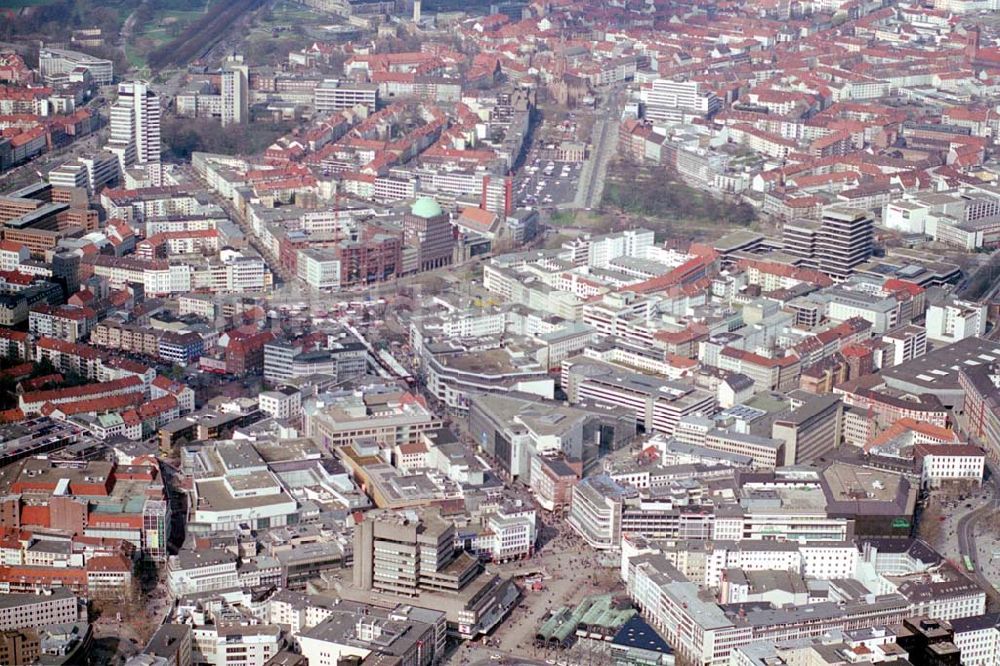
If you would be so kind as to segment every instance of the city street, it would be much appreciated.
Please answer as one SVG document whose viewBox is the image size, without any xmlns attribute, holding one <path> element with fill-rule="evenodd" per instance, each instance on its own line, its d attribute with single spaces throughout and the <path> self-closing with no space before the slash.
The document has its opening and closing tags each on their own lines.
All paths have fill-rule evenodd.
<svg viewBox="0 0 1000 666">
<path fill-rule="evenodd" d="M 0 58 L 0 170 L 3 278 L 0 437 L 2 665 L 11 664 L 385 664 L 471 666 L 802 666 L 811 661 L 874 665 L 904 654 L 917 666 L 992 666 L 1000 657 L 1000 490 L 996 427 L 1000 406 L 1000 165 L 998 143 L 1000 13 L 978 3 L 863 3 L 849 7 L 670 3 L 396 3 L 385 0 L 127 0 L 107 4 L 60 0 L 1 0 Z"/>
<path fill-rule="evenodd" d="M 598 119 L 594 125 L 591 143 L 591 153 L 581 172 L 579 187 L 573 207 L 589 209 L 600 205 L 603 194 L 608 165 L 617 148 L 619 122 L 623 89 L 617 88 L 609 92 L 600 105 L 597 112 Z"/>
<path fill-rule="evenodd" d="M 563 520 L 550 517 L 542 517 L 549 525 L 545 530 L 552 530 L 552 535 L 532 558 L 492 567 L 506 575 L 523 575 L 543 571 L 543 589 L 538 591 L 524 590 L 521 602 L 513 611 L 509 619 L 490 636 L 490 644 L 500 652 L 530 659 L 556 660 L 564 656 L 564 651 L 537 647 L 533 643 L 535 633 L 544 621 L 549 612 L 561 606 L 575 606 L 587 596 L 622 590 L 617 567 L 598 566 L 598 556 Z"/>
<path fill-rule="evenodd" d="M 989 466 L 987 479 L 984 483 L 983 493 L 977 495 L 975 507 L 960 517 L 956 526 L 957 544 L 960 557 L 969 557 L 974 569 L 970 574 L 988 593 L 993 607 L 1000 605 L 997 589 L 994 584 L 1000 571 L 1000 557 L 994 559 L 993 555 L 1000 541 L 997 521 L 988 520 L 995 516 L 1000 503 L 997 485 L 1000 480 L 993 467 Z"/>
<path fill-rule="evenodd" d="M 980 584 L 987 582 L 986 589 L 997 590 L 996 581 L 1000 580 L 1000 533 L 995 522 L 984 519 L 989 516 L 995 516 L 998 507 L 995 503 L 983 508 L 987 509 L 984 516 L 975 522 L 970 534 L 972 548 L 975 554 L 973 560 L 977 569 L 977 577 Z"/>
</svg>

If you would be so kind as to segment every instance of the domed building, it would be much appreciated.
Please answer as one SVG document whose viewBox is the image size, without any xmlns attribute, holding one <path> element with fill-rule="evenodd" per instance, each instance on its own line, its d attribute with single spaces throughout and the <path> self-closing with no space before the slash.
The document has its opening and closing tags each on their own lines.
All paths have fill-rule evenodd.
<svg viewBox="0 0 1000 666">
<path fill-rule="evenodd" d="M 455 241 L 455 232 L 448 215 L 432 197 L 421 197 L 414 202 L 409 212 L 404 215 L 403 224 L 404 238 L 403 261 L 404 272 L 423 271 L 431 270 L 450 265 L 453 261 Z"/>
<path fill-rule="evenodd" d="M 425 197 L 418 198 L 411 207 L 411 214 L 424 219 L 430 219 L 442 215 L 443 211 L 437 201 L 430 197 Z"/>
</svg>

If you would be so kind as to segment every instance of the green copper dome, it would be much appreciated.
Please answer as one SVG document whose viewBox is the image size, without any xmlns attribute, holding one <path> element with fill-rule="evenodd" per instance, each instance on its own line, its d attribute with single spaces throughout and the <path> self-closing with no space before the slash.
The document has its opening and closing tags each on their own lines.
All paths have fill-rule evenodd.
<svg viewBox="0 0 1000 666">
<path fill-rule="evenodd" d="M 428 197 L 422 197 L 415 201 L 411 208 L 411 213 L 416 216 L 426 219 L 433 218 L 443 213 L 442 209 L 438 203 L 432 198 Z"/>
</svg>

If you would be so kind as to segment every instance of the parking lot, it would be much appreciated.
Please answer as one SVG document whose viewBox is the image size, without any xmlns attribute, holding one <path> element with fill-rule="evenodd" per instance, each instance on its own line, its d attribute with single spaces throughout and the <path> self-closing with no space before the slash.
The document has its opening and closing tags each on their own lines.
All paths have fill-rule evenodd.
<svg viewBox="0 0 1000 666">
<path fill-rule="evenodd" d="M 572 163 L 545 159 L 532 152 L 520 173 L 515 179 L 515 199 L 518 206 L 537 208 L 553 208 L 572 203 L 576 197 L 583 162 Z"/>
</svg>

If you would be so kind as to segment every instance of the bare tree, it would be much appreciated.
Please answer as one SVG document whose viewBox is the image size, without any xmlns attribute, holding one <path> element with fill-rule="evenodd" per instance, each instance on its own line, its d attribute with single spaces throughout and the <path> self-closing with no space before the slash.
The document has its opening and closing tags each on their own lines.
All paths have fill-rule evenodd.
<svg viewBox="0 0 1000 666">
<path fill-rule="evenodd" d="M 943 509 L 940 502 L 932 498 L 925 507 L 920 516 L 918 527 L 918 536 L 932 546 L 936 546 L 940 542 L 942 535 L 942 524 L 944 517 Z"/>
</svg>

